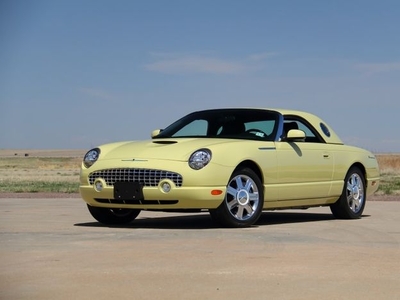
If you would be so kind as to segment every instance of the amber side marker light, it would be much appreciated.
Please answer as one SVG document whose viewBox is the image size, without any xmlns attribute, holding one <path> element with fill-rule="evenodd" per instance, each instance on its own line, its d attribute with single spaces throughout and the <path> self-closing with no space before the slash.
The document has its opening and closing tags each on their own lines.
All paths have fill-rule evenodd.
<svg viewBox="0 0 400 300">
<path fill-rule="evenodd" d="M 212 190 L 211 193 L 211 195 L 221 195 L 223 192 L 224 191 L 218 190 Z"/>
</svg>

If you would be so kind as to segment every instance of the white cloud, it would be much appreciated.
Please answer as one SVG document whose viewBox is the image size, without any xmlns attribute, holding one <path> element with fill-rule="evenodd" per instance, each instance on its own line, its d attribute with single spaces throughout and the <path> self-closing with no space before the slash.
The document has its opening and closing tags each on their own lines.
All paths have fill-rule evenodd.
<svg viewBox="0 0 400 300">
<path fill-rule="evenodd" d="M 372 75 L 378 73 L 389 72 L 396 71 L 400 71 L 400 62 L 393 62 L 391 63 L 365 63 L 357 64 L 356 67 L 357 68 L 367 73 L 367 75 Z"/>
<path fill-rule="evenodd" d="M 256 53 L 248 56 L 248 59 L 252 61 L 259 61 L 267 59 L 273 56 L 275 56 L 279 54 L 275 52 L 263 52 L 261 53 Z"/>
<path fill-rule="evenodd" d="M 363 148 L 368 150 L 374 153 L 384 153 L 389 152 L 398 153 L 400 150 L 400 139 L 393 139 L 387 138 L 375 139 L 367 137 L 352 136 L 349 136 L 341 138 L 345 144 Z"/>
<path fill-rule="evenodd" d="M 115 96 L 112 95 L 105 91 L 101 89 L 89 88 L 81 88 L 78 90 L 82 93 L 91 97 L 109 101 L 111 101 L 115 100 Z"/>
<path fill-rule="evenodd" d="M 159 59 L 174 59 L 184 57 L 208 57 L 215 56 L 215 52 L 211 51 L 197 51 L 194 53 L 174 52 L 158 52 L 154 51 L 149 53 L 152 57 Z"/>
<path fill-rule="evenodd" d="M 274 52 L 264 52 L 252 54 L 242 59 L 229 60 L 218 58 L 210 52 L 206 52 L 194 54 L 171 53 L 154 52 L 150 53 L 157 61 L 145 65 L 145 70 L 174 74 L 202 73 L 215 74 L 239 74 L 260 69 L 259 62 L 278 54 Z"/>
<path fill-rule="evenodd" d="M 171 57 L 163 59 L 153 63 L 148 64 L 144 67 L 150 71 L 155 71 L 165 73 L 200 73 L 223 74 L 236 74 L 241 72 L 246 69 L 246 65 L 242 63 L 238 62 L 224 60 L 216 58 L 205 57 L 197 56 L 183 56 L 181 57 Z"/>
</svg>

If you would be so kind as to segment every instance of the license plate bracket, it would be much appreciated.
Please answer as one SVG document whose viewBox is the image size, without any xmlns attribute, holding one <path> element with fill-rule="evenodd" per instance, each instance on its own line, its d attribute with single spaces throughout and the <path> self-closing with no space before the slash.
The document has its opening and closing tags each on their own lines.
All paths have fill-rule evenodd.
<svg viewBox="0 0 400 300">
<path fill-rule="evenodd" d="M 133 199 L 138 200 L 142 200 L 144 199 L 143 192 L 143 187 L 140 183 L 134 182 L 115 182 L 114 185 L 114 199 L 127 200 Z"/>
</svg>

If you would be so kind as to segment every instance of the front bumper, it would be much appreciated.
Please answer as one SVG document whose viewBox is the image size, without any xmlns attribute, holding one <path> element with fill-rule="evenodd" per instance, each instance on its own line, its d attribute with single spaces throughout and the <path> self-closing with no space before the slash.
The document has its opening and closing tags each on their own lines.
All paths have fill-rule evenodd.
<svg viewBox="0 0 400 300">
<path fill-rule="evenodd" d="M 160 160 L 132 161 L 116 160 L 104 160 L 96 162 L 95 166 L 88 169 L 82 166 L 80 177 L 80 192 L 81 196 L 85 202 L 92 206 L 112 208 L 149 209 L 155 210 L 196 209 L 211 209 L 216 208 L 223 202 L 226 192 L 226 185 L 232 173 L 232 167 L 211 163 L 201 170 L 194 170 L 188 167 L 187 162 Z M 114 181 L 130 181 L 140 182 L 143 186 L 143 195 L 144 201 L 129 201 L 117 203 L 114 198 Z M 102 171 L 113 169 L 127 169 L 146 170 L 145 172 L 124 174 L 121 178 L 120 173 L 108 172 L 103 173 Z M 166 192 L 162 189 L 162 185 L 167 182 L 171 186 L 170 191 Z M 100 192 L 96 184 L 100 182 L 102 188 Z M 91 173 L 96 175 L 91 177 Z M 167 170 L 165 174 L 163 170 Z"/>
<path fill-rule="evenodd" d="M 112 208 L 150 209 L 155 210 L 180 209 L 213 209 L 218 207 L 224 199 L 226 191 L 226 186 L 177 187 L 171 184 L 171 190 L 167 193 L 162 190 L 161 185 L 154 187 L 143 187 L 143 191 L 144 201 L 138 200 L 134 204 L 130 201 L 115 203 L 114 196 L 114 188 L 107 186 L 103 188 L 101 192 L 97 191 L 94 186 L 88 185 L 80 185 L 80 192 L 81 196 L 86 203 L 92 206 Z M 211 191 L 216 190 L 222 191 L 219 195 L 213 195 Z"/>
</svg>

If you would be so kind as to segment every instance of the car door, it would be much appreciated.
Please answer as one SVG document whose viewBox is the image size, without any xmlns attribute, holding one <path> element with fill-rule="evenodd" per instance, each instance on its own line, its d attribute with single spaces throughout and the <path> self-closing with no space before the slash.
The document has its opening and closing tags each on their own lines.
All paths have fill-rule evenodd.
<svg viewBox="0 0 400 300">
<path fill-rule="evenodd" d="M 278 166 L 279 200 L 297 200 L 314 199 L 328 197 L 331 185 L 333 173 L 333 163 L 334 161 L 333 152 L 329 150 L 329 147 L 321 138 L 313 127 L 304 120 L 299 118 L 289 117 L 285 117 L 284 124 L 284 136 L 276 144 Z M 306 136 L 305 140 L 297 140 L 288 141 L 285 137 L 289 129 L 298 129 L 304 131 Z"/>
</svg>

